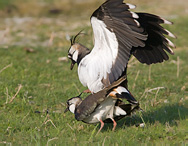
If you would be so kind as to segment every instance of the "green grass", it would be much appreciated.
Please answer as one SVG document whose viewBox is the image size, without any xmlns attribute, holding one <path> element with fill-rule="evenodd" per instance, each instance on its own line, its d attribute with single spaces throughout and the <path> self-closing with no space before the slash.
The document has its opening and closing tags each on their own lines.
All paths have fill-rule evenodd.
<svg viewBox="0 0 188 146">
<path fill-rule="evenodd" d="M 134 145 L 149 144 L 147 145 L 172 144 L 183 145 L 188 144 L 188 64 L 188 49 L 187 35 L 188 33 L 188 16 L 182 16 L 172 19 L 174 26 L 164 26 L 177 35 L 178 39 L 173 41 L 177 46 L 175 53 L 169 60 L 163 63 L 149 66 L 140 63 L 134 59 L 129 65 L 128 71 L 129 89 L 139 102 L 143 111 L 142 113 L 137 112 L 134 116 L 125 118 L 118 122 L 116 131 L 112 133 L 112 124 L 106 124 L 103 130 L 97 136 L 96 134 L 100 125 L 90 125 L 75 120 L 74 115 L 69 112 L 64 113 L 66 100 L 77 95 L 86 88 L 82 86 L 78 79 L 76 66 L 72 72 L 70 69 L 70 61 L 58 61 L 59 57 L 67 56 L 67 52 L 69 47 L 69 43 L 65 38 L 66 34 L 75 34 L 83 28 L 88 35 L 80 37 L 81 42 L 91 48 L 92 46 L 91 29 L 87 24 L 87 19 L 83 19 L 80 23 L 76 17 L 68 19 L 64 17 L 51 18 L 51 22 L 35 19 L 30 22 L 26 22 L 19 26 L 13 22 L 9 26 L 10 30 L 7 36 L 7 42 L 0 44 L 0 140 L 0 144 L 15 145 L 88 145 Z M 40 45 L 45 42 L 48 42 L 51 32 L 55 33 L 54 41 L 52 45 Z M 34 53 L 29 53 L 24 50 L 25 47 L 33 49 Z M 3 18 L 2 20 L 1 30 L 7 27 Z M 179 75 L 177 77 L 177 58 L 179 57 Z M 144 129 L 136 125 L 144 122 L 146 123 Z M 66 23 L 63 24 L 56 23 L 58 19 Z M 23 85 L 16 96 L 15 95 L 18 90 L 20 85 Z M 32 41 L 26 44 L 24 38 Z M 17 41 L 21 42 L 18 46 Z M 14 95 L 15 98 L 10 102 Z M 158 87 L 163 87 L 159 90 Z"/>
<path fill-rule="evenodd" d="M 144 128 L 134 126 L 143 122 L 138 112 L 135 116 L 126 118 L 118 122 L 117 128 L 115 132 L 111 132 L 112 124 L 106 124 L 105 127 L 99 135 L 92 134 L 93 130 L 95 129 L 95 125 L 90 125 L 76 121 L 71 113 L 63 113 L 65 108 L 64 104 L 67 99 L 76 95 L 85 88 L 81 86 L 77 76 L 76 68 L 72 71 L 69 70 L 70 62 L 58 62 L 58 58 L 67 53 L 68 46 L 59 51 L 55 50 L 49 50 L 45 48 L 35 48 L 36 53 L 26 53 L 23 48 L 15 47 L 11 47 L 7 49 L 0 49 L 0 53 L 3 58 L 0 65 L 0 69 L 10 64 L 13 64 L 0 73 L 0 134 L 0 142 L 9 142 L 13 144 L 39 144 L 43 145 L 48 143 L 53 144 L 102 144 L 105 140 L 105 144 L 122 144 L 127 143 L 131 144 L 150 143 L 179 143 L 188 142 L 187 131 L 188 133 L 188 83 L 187 85 L 188 73 L 187 59 L 188 51 L 184 50 L 180 51 L 176 51 L 175 55 L 170 57 L 170 61 L 160 64 L 152 65 L 151 70 L 151 81 L 148 80 L 149 74 L 149 67 L 138 63 L 130 66 L 128 70 L 129 88 L 132 93 L 139 101 L 144 111 L 142 116 L 147 126 Z M 144 94 L 145 89 L 152 89 L 157 87 L 163 87 L 156 96 L 156 90 L 151 93 Z M 176 59 L 178 55 L 180 58 L 180 74 L 177 78 L 177 70 Z M 23 86 L 14 100 L 9 104 L 10 99 L 14 96 L 18 89 L 19 83 Z M 141 71 L 136 81 L 135 78 L 137 71 Z M 49 118 L 53 123 L 49 122 L 45 123 Z M 49 63 L 45 62 L 50 59 Z M 52 142 L 48 140 L 53 139 Z M 97 131 L 99 127 L 96 128 Z"/>
<path fill-rule="evenodd" d="M 171 56 L 171 60 L 162 64 L 152 65 L 151 72 L 151 81 L 148 80 L 148 74 L 149 66 L 138 64 L 129 68 L 129 88 L 139 101 L 144 111 L 142 116 L 147 126 L 144 128 L 134 126 L 143 122 L 138 112 L 135 116 L 126 118 L 118 122 L 117 128 L 115 132 L 111 132 L 112 125 L 107 123 L 100 134 L 96 136 L 93 130 L 100 128 L 94 125 L 90 125 L 76 121 L 71 113 L 63 113 L 65 107 L 63 103 L 69 98 L 79 94 L 76 87 L 81 91 L 84 89 L 80 84 L 77 78 L 76 68 L 72 73 L 69 69 L 70 62 L 58 62 L 57 58 L 66 53 L 63 49 L 60 53 L 55 50 L 51 51 L 47 51 L 43 48 L 37 49 L 37 53 L 27 53 L 21 48 L 13 48 L 1 49 L 0 52 L 3 57 L 0 67 L 1 69 L 8 64 L 12 65 L 0 73 L 0 121 L 0 142 L 5 142 L 15 144 L 39 144 L 43 145 L 48 143 L 53 144 L 102 144 L 105 140 L 105 144 L 122 144 L 127 143 L 131 144 L 150 143 L 179 143 L 188 142 L 187 132 L 188 128 L 187 121 L 188 123 L 188 97 L 187 80 L 188 76 L 187 57 L 188 51 L 177 51 L 175 56 Z M 142 96 L 145 89 L 151 89 L 156 87 L 166 87 L 159 91 L 155 100 L 155 92 Z M 172 63 L 176 59 L 176 55 L 180 57 L 180 77 L 176 78 L 176 64 Z M 7 103 L 15 94 L 18 89 L 19 83 L 23 86 L 17 96 L 11 103 Z M 136 81 L 134 81 L 137 71 L 134 70 L 140 70 L 140 73 Z M 50 119 L 53 123 L 50 122 L 44 123 Z M 45 62 L 50 59 L 50 63 Z M 53 139 L 52 142 L 48 140 Z M 135 82 L 134 88 L 132 87 Z M 182 88 L 184 85 L 186 88 Z"/>
</svg>

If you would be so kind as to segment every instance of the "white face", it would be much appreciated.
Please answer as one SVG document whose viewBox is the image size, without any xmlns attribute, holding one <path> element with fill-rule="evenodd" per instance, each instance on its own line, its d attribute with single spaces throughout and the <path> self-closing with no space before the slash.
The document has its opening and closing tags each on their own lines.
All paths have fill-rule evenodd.
<svg viewBox="0 0 188 146">
<path fill-rule="evenodd" d="M 74 113 L 77 105 L 81 102 L 81 99 L 78 97 L 73 97 L 72 99 L 68 100 L 68 103 L 67 103 L 69 107 L 68 108 L 70 112 Z"/>
<path fill-rule="evenodd" d="M 71 104 L 69 107 L 69 111 L 73 113 L 75 112 L 75 104 Z"/>
<path fill-rule="evenodd" d="M 76 45 L 72 45 L 70 49 L 69 48 L 68 58 L 69 58 L 75 61 L 76 62 L 77 62 L 78 56 L 78 50 L 76 49 Z"/>
</svg>

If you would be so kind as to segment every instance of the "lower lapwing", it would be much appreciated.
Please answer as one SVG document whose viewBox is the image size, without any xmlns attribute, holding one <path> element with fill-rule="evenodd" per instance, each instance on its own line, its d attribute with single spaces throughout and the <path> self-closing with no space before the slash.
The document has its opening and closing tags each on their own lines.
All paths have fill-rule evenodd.
<svg viewBox="0 0 188 146">
<path fill-rule="evenodd" d="M 94 38 L 94 46 L 91 52 L 87 47 L 86 47 L 81 44 L 76 42 L 76 38 L 80 33 L 71 39 L 71 46 L 68 52 L 68 58 L 72 60 L 71 66 L 71 70 L 76 62 L 78 66 L 78 74 L 80 82 L 85 86 L 93 93 L 95 93 L 108 86 L 121 77 L 121 76 L 126 74 L 127 66 L 129 60 L 131 55 L 133 55 L 142 63 L 150 64 L 155 63 L 159 63 L 169 59 L 167 53 L 174 54 L 173 50 L 171 48 L 175 48 L 175 46 L 166 36 L 176 38 L 171 32 L 163 28 L 160 24 L 172 24 L 172 22 L 153 14 L 132 12 L 128 10 L 136 8 L 131 4 L 125 3 L 121 0 L 106 0 L 99 8 L 95 10 L 91 17 L 91 22 L 93 30 Z"/>
<path fill-rule="evenodd" d="M 68 100 L 67 103 L 67 107 L 65 111 L 69 110 L 70 111 L 75 114 L 75 116 L 76 120 L 85 122 L 86 123 L 95 123 L 100 122 L 101 126 L 98 132 L 100 132 L 104 125 L 104 122 L 113 122 L 113 130 L 115 130 L 117 124 L 116 121 L 126 116 L 131 114 L 135 109 L 139 109 L 139 104 L 136 100 L 130 93 L 127 89 L 119 85 L 127 78 L 124 76 L 117 81 L 113 83 L 109 86 L 98 92 L 93 94 L 88 95 L 83 101 L 78 95 L 78 97 L 74 97 Z M 121 100 L 120 98 L 125 99 L 131 103 L 132 104 L 124 104 Z"/>
</svg>

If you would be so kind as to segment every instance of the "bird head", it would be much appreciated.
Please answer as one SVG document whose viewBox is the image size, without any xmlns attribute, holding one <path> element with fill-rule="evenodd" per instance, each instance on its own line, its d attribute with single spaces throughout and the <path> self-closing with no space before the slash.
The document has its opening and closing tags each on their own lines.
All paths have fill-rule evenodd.
<svg viewBox="0 0 188 146">
<path fill-rule="evenodd" d="M 79 52 L 79 44 L 76 43 L 72 45 L 71 46 L 68 52 L 68 57 L 71 61 L 71 65 L 70 69 L 72 70 L 75 64 L 76 62 L 77 64 Z"/>
<path fill-rule="evenodd" d="M 75 63 L 79 64 L 83 57 L 84 57 L 91 52 L 90 51 L 87 47 L 86 47 L 78 43 L 76 43 L 76 39 L 80 34 L 84 34 L 80 32 L 82 32 L 81 30 L 79 33 L 70 39 L 71 43 L 70 49 L 69 49 L 68 53 L 68 57 L 71 61 L 71 65 L 70 69 L 72 70 L 75 64 Z"/>
<path fill-rule="evenodd" d="M 82 101 L 81 97 L 80 99 L 80 94 L 79 96 L 70 98 L 67 102 L 67 107 L 64 112 L 67 112 L 68 110 L 73 113 L 74 113 L 76 108 Z"/>
</svg>

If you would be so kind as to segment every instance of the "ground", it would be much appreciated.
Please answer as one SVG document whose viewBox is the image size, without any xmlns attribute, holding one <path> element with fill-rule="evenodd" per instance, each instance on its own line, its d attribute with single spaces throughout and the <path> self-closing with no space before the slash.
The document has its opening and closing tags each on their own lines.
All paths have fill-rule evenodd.
<svg viewBox="0 0 188 146">
<path fill-rule="evenodd" d="M 134 115 L 123 119 L 117 122 L 117 128 L 114 133 L 112 130 L 113 124 L 106 124 L 103 130 L 97 136 L 96 134 L 100 125 L 91 125 L 76 121 L 73 114 L 69 113 L 64 113 L 66 100 L 77 95 L 86 88 L 82 86 L 78 79 L 76 65 L 72 72 L 70 69 L 70 61 L 67 60 L 67 52 L 70 46 L 69 38 L 83 29 L 86 34 L 80 37 L 79 41 L 84 44 L 89 48 L 93 48 L 92 31 L 89 20 L 91 14 L 103 1 L 64 0 L 64 1 L 57 0 L 39 1 L 8 0 L 4 2 L 0 2 L 0 104 L 0 144 L 15 145 L 21 144 L 38 145 L 60 145 L 64 144 L 71 145 L 122 145 L 151 144 L 188 144 L 188 64 L 188 40 L 188 5 L 186 0 L 157 1 L 151 0 L 137 1 L 139 0 L 125 1 L 137 5 L 136 11 L 148 12 L 157 14 L 175 23 L 171 26 L 163 25 L 177 36 L 177 39 L 170 39 L 176 44 L 175 55 L 169 55 L 169 60 L 163 63 L 149 66 L 140 63 L 134 58 L 130 59 L 128 71 L 129 89 L 131 92 L 140 103 L 143 112 L 138 112 Z"/>
</svg>

